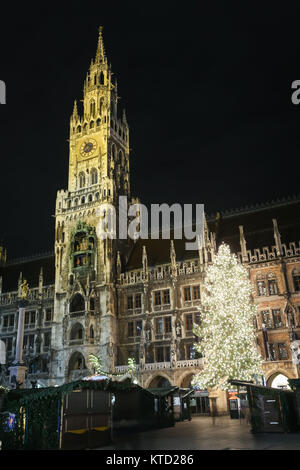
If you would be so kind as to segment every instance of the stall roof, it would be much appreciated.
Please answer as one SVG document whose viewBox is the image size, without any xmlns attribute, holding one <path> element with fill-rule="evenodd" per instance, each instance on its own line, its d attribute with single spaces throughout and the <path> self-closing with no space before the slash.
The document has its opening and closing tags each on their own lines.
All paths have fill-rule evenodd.
<svg viewBox="0 0 300 470">
<path fill-rule="evenodd" d="M 96 380 L 94 376 L 93 376 L 75 381 L 58 386 L 46 387 L 44 388 L 11 390 L 7 393 L 6 400 L 11 401 L 28 401 L 39 399 L 45 399 L 56 396 L 60 397 L 74 390 L 85 389 L 91 389 L 111 392 L 134 391 L 138 391 L 149 394 L 152 396 L 161 397 L 167 396 L 175 393 L 180 387 L 158 388 L 146 389 L 134 383 L 129 379 L 121 381 L 117 380 L 112 380 L 105 376 L 98 376 Z"/>
<path fill-rule="evenodd" d="M 123 381 L 123 382 L 111 380 L 104 377 L 100 380 L 79 380 L 67 383 L 60 386 L 45 387 L 45 388 L 10 390 L 7 394 L 7 401 L 13 401 L 24 400 L 24 401 L 47 398 L 55 396 L 62 396 L 74 390 L 83 389 L 89 389 L 113 392 L 120 391 L 126 391 L 139 389 L 143 389 L 129 380 Z"/>
<path fill-rule="evenodd" d="M 284 392 L 293 393 L 293 391 L 288 389 L 284 389 L 268 387 L 253 383 L 253 382 L 242 381 L 234 380 L 233 380 L 229 382 L 233 385 L 248 387 L 260 389 L 265 390 L 269 390 L 275 392 L 279 392 L 277 393 Z"/>
<path fill-rule="evenodd" d="M 146 390 L 154 395 L 161 396 L 166 396 L 175 393 L 178 389 L 179 391 L 179 387 L 173 386 L 175 387 L 161 388 L 148 388 L 144 390 Z"/>
<path fill-rule="evenodd" d="M 192 389 L 187 389 L 181 388 L 180 387 L 179 392 L 182 398 L 186 398 L 185 397 L 192 394 L 196 390 Z"/>
</svg>

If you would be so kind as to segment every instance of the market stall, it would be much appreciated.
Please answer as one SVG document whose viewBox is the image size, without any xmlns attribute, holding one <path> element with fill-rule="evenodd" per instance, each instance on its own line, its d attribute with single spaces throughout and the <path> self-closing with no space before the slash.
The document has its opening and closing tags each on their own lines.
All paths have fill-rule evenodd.
<svg viewBox="0 0 300 470">
<path fill-rule="evenodd" d="M 296 397 L 295 393 L 291 390 L 271 388 L 247 382 L 237 381 L 231 381 L 231 384 L 240 387 L 246 387 L 249 407 L 252 432 L 294 432 L 298 430 Z"/>
</svg>

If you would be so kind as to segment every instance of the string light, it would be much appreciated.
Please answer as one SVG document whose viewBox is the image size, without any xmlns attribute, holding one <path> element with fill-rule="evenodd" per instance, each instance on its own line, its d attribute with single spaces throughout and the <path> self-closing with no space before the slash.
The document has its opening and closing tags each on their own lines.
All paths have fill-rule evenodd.
<svg viewBox="0 0 300 470">
<path fill-rule="evenodd" d="M 220 247 L 212 264 L 208 267 L 204 283 L 204 291 L 201 298 L 200 317 L 200 324 L 194 324 L 194 334 L 199 337 L 199 342 L 194 345 L 195 349 L 204 357 L 204 369 L 193 377 L 192 383 L 194 387 L 202 389 L 217 388 L 225 390 L 231 387 L 229 380 L 233 379 L 249 381 L 254 379 L 254 375 L 262 375 L 262 359 L 257 349 L 253 320 L 257 312 L 251 295 L 253 288 L 248 276 L 247 269 L 240 263 L 235 255 L 231 254 L 229 246 L 223 243 Z"/>
</svg>

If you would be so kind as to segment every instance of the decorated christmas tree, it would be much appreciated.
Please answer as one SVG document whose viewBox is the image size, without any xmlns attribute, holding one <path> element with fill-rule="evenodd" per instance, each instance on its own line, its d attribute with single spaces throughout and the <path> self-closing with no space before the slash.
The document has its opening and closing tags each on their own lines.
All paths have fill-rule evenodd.
<svg viewBox="0 0 300 470">
<path fill-rule="evenodd" d="M 200 317 L 200 323 L 194 326 L 194 334 L 199 337 L 199 342 L 195 344 L 195 349 L 204 356 L 204 369 L 193 377 L 192 385 L 200 389 L 217 388 L 225 390 L 230 388 L 230 379 L 250 381 L 254 379 L 254 375 L 262 375 L 261 365 L 262 359 L 257 351 L 254 327 L 254 317 L 256 313 L 256 307 L 251 296 L 253 288 L 249 279 L 247 269 L 240 263 L 235 255 L 230 253 L 229 245 L 222 244 L 212 264 L 208 267 L 204 284 L 204 291 L 201 298 Z"/>
</svg>

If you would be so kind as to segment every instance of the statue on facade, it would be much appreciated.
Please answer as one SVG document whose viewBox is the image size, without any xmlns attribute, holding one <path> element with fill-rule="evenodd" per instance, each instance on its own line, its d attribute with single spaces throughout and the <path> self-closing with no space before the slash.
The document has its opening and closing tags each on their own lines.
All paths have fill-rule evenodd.
<svg viewBox="0 0 300 470">
<path fill-rule="evenodd" d="M 172 342 L 171 345 L 170 352 L 171 368 L 177 367 L 176 366 L 176 347 L 174 342 Z"/>
<path fill-rule="evenodd" d="M 26 279 L 24 279 L 23 283 L 21 285 L 21 295 L 22 299 L 27 300 L 29 290 L 29 286 Z"/>
<path fill-rule="evenodd" d="M 294 317 L 292 309 L 289 307 L 287 311 L 287 319 L 289 328 L 296 326 L 294 324 Z"/>
<path fill-rule="evenodd" d="M 149 327 L 145 330 L 146 341 L 148 344 L 151 340 L 151 331 Z"/>
<path fill-rule="evenodd" d="M 176 323 L 175 330 L 176 328 L 176 335 L 177 337 L 181 337 L 181 325 L 179 321 Z"/>
<path fill-rule="evenodd" d="M 107 353 L 109 357 L 112 357 L 114 354 L 114 346 L 112 342 L 109 342 L 107 345 Z"/>
</svg>

